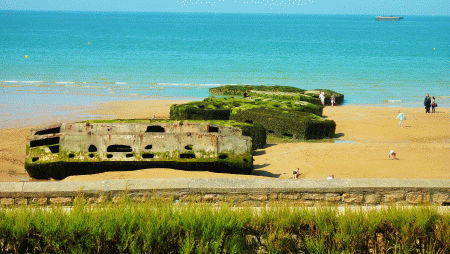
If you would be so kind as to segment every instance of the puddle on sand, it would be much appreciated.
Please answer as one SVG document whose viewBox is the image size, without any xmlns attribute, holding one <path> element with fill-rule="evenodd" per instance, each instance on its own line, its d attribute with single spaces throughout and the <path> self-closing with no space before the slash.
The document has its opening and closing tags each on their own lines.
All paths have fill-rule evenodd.
<svg viewBox="0 0 450 254">
<path fill-rule="evenodd" d="M 347 140 L 334 140 L 334 143 L 358 143 L 358 142 Z"/>
<path fill-rule="evenodd" d="M 10 176 L 17 179 L 21 182 L 26 182 L 30 181 L 28 177 L 26 176 L 19 176 L 10 174 Z"/>
</svg>

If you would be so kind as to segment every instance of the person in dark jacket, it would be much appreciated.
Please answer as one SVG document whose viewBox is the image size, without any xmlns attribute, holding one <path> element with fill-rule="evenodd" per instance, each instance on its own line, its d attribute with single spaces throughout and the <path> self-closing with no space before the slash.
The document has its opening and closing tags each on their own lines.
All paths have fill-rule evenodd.
<svg viewBox="0 0 450 254">
<path fill-rule="evenodd" d="M 428 93 L 425 98 L 424 103 L 426 111 L 426 113 L 430 113 L 431 102 L 431 98 Z"/>
</svg>

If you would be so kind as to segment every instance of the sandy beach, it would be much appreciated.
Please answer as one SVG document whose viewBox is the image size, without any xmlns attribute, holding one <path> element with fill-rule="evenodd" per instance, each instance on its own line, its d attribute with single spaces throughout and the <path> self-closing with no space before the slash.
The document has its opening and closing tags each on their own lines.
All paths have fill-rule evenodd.
<svg viewBox="0 0 450 254">
<path fill-rule="evenodd" d="M 146 169 L 130 171 L 107 172 L 93 175 L 71 176 L 62 181 L 95 181 L 109 179 L 168 178 L 274 178 L 285 179 L 292 178 L 292 171 L 299 167 L 302 179 L 323 179 L 332 174 L 337 178 L 392 178 L 415 179 L 450 179 L 450 108 L 436 108 L 436 113 L 426 114 L 424 108 L 408 108 L 365 106 L 336 106 L 324 108 L 324 117 L 334 120 L 337 124 L 336 138 L 331 140 L 276 144 L 270 142 L 265 148 L 254 151 L 254 170 L 252 175 L 244 175 L 224 174 L 201 171 L 184 171 L 169 169 Z M 31 181 L 24 168 L 25 146 L 30 127 L 0 129 L 0 181 Z M 143 118 L 168 118 L 171 103 L 182 103 L 186 101 L 158 100 L 140 100 L 138 101 L 120 101 L 95 104 L 92 113 L 106 119 L 126 118 L 130 119 Z M 399 127 L 396 119 L 399 109 L 405 115 L 404 128 Z M 397 153 L 398 160 L 389 160 L 388 154 L 391 149 Z M 54 117 L 49 116 L 49 123 L 53 123 Z M 77 118 L 74 114 L 73 119 Z"/>
</svg>

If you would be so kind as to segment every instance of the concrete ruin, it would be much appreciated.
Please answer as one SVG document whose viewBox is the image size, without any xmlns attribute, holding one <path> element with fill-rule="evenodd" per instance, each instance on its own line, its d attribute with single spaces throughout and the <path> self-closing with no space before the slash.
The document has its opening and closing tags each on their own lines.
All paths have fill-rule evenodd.
<svg viewBox="0 0 450 254">
<path fill-rule="evenodd" d="M 169 168 L 187 170 L 202 170 L 242 174 L 249 174 L 253 171 L 252 141 L 250 137 L 243 136 L 241 129 L 233 127 L 201 122 L 158 120 L 129 120 L 103 121 L 99 120 L 74 123 L 63 123 L 43 128 L 33 128 L 27 142 L 25 168 L 30 176 L 37 179 L 62 179 L 70 175 L 89 174 L 111 171 L 133 170 L 147 168 Z"/>
</svg>

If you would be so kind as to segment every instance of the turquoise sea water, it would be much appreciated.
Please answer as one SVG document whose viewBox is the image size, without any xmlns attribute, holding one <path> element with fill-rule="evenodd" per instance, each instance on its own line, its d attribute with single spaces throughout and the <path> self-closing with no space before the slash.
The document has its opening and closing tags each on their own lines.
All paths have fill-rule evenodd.
<svg viewBox="0 0 450 254">
<path fill-rule="evenodd" d="M 373 15 L 225 14 L 199 13 L 120 13 L 0 11 L 0 110 L 3 118 L 9 121 L 30 114 L 51 114 L 52 108 L 70 105 L 83 105 L 98 101 L 158 98 L 199 100 L 208 96 L 208 88 L 226 84 L 287 85 L 306 89 L 325 88 L 345 94 L 345 104 L 372 104 L 390 106 L 422 107 L 425 93 L 436 96 L 439 106 L 450 107 L 450 17 L 428 16 L 405 16 L 400 22 L 376 22 Z"/>
</svg>

